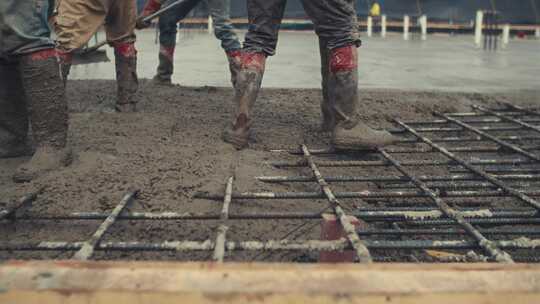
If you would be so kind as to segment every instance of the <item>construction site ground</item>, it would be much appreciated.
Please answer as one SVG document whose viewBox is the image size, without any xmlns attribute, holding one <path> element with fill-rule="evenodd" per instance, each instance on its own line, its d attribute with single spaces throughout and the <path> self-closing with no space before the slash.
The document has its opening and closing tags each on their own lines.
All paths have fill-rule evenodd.
<svg viewBox="0 0 540 304">
<path fill-rule="evenodd" d="M 130 188 L 141 189 L 140 196 L 129 211 L 219 213 L 222 203 L 193 198 L 198 191 L 223 194 L 227 177 L 235 175 L 235 191 L 318 191 L 316 183 L 284 184 L 266 184 L 255 181 L 254 177 L 261 175 L 290 175 L 309 174 L 308 168 L 275 169 L 267 164 L 273 160 L 298 160 L 295 156 L 270 151 L 271 149 L 294 148 L 303 142 L 311 148 L 328 148 L 330 135 L 318 132 L 320 117 L 320 89 L 282 89 L 266 88 L 262 90 L 255 109 L 252 142 L 249 149 L 238 152 L 220 139 L 221 132 L 230 121 L 232 106 L 232 89 L 211 87 L 157 86 L 146 80 L 140 82 L 140 112 L 133 114 L 111 113 L 115 97 L 115 82 L 111 80 L 74 80 L 69 82 L 67 92 L 71 113 L 69 139 L 75 153 L 72 165 L 44 176 L 28 184 L 15 184 L 10 180 L 15 168 L 28 158 L 0 159 L 0 200 L 3 207 L 31 191 L 45 187 L 29 214 L 55 215 L 81 211 L 111 212 Z M 433 119 L 432 112 L 468 112 L 472 103 L 496 107 L 500 101 L 529 106 L 538 106 L 540 92 L 531 91 L 489 94 L 471 93 L 376 89 L 362 89 L 359 111 L 363 118 L 374 127 L 393 128 L 392 119 L 397 118 L 408 121 Z M 160 242 L 170 240 L 204 240 L 213 238 L 218 221 L 118 221 L 103 240 Z M 0 225 L 0 242 L 29 241 L 81 241 L 89 238 L 102 221 L 40 222 L 5 222 Z M 232 223 L 227 238 L 231 240 L 267 240 L 287 238 L 318 239 L 320 234 L 320 221 L 312 221 L 290 236 L 286 234 L 303 222 L 291 220 L 245 221 Z M 257 201 L 249 200 L 232 202 L 231 211 L 286 212 L 321 211 L 328 203 L 322 200 Z M 207 260 L 210 253 L 156 252 L 151 253 L 97 252 L 95 259 Z M 299 254 L 279 254 L 233 253 L 226 260 L 259 261 L 312 261 L 316 257 Z M 1 252 L 0 258 L 69 258 L 71 253 L 43 252 Z M 328 168 L 323 174 L 350 174 L 375 175 L 380 173 L 377 168 L 358 173 L 358 169 Z M 376 185 L 334 184 L 333 188 L 343 191 L 360 191 Z M 361 202 L 352 199 L 342 201 L 349 208 L 361 206 Z M 368 153 L 357 157 L 371 159 Z"/>
</svg>

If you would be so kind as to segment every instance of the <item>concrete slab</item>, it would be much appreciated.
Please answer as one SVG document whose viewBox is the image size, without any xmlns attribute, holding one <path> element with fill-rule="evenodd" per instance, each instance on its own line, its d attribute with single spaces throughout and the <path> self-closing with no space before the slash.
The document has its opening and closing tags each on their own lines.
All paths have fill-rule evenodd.
<svg viewBox="0 0 540 304">
<path fill-rule="evenodd" d="M 430 90 L 476 92 L 485 92 L 525 90 L 535 90 L 539 89 L 540 67 L 540 40 L 512 41 L 507 49 L 491 53 L 476 49 L 471 36 L 430 36 L 427 41 L 403 41 L 400 35 L 394 34 L 385 39 L 377 38 L 364 38 L 364 44 L 360 52 L 360 86 L 364 88 L 379 88 L 413 90 Z M 269 60 L 263 86 L 268 87 L 301 88 L 316 88 L 320 86 L 320 80 L 318 46 L 316 36 L 311 32 L 281 32 L 277 55 Z M 189 86 L 230 86 L 227 62 L 219 43 L 212 35 L 205 31 L 183 30 L 176 50 L 174 82 Z M 139 76 L 144 79 L 153 77 L 157 63 L 158 46 L 155 42 L 155 31 L 151 29 L 139 32 L 137 46 L 139 50 Z M 114 79 L 114 67 L 112 63 L 99 63 L 73 67 L 71 75 L 72 79 Z M 113 59 L 112 51 L 108 49 L 109 57 Z M 243 37 L 244 31 L 239 34 Z"/>
</svg>

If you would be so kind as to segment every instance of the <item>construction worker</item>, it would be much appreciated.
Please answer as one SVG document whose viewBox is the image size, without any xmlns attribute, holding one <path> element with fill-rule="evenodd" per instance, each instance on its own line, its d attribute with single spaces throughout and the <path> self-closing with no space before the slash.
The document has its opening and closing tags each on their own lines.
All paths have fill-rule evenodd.
<svg viewBox="0 0 540 304">
<path fill-rule="evenodd" d="M 357 112 L 358 100 L 358 57 L 357 48 L 361 43 L 358 35 L 356 14 L 353 0 L 302 0 L 303 6 L 313 23 L 319 39 L 322 80 L 322 131 L 332 132 L 332 144 L 337 149 L 371 149 L 391 144 L 395 141 L 395 137 L 385 131 L 376 131 L 361 122 Z M 263 77 L 267 57 L 274 55 L 278 37 L 278 32 L 287 0 L 248 0 L 249 31 L 246 35 L 241 58 L 241 68 L 238 74 L 234 100 L 236 109 L 231 125 L 223 132 L 223 139 L 232 144 L 239 150 L 248 146 L 249 130 L 253 122 L 252 111 Z"/>
<path fill-rule="evenodd" d="M 32 149 L 26 146 L 30 121 L 34 143 L 36 147 L 35 152 L 30 160 L 19 167 L 13 177 L 16 182 L 27 182 L 41 175 L 69 164 L 71 157 L 71 151 L 67 145 L 68 117 L 68 110 L 55 49 L 55 43 L 50 37 L 51 32 L 47 23 L 50 10 L 49 1 L 36 1 L 2 0 L 0 4 L 0 158 L 16 157 L 28 155 Z"/>
<path fill-rule="evenodd" d="M 59 54 L 61 59 L 62 73 L 65 81 L 69 73 L 73 52 L 83 47 L 98 30 L 101 26 L 105 25 L 107 41 L 114 49 L 117 84 L 117 97 L 115 109 L 119 112 L 135 112 L 137 101 L 135 97 L 138 87 L 138 81 L 136 69 L 137 65 L 137 52 L 134 45 L 136 37 L 134 32 L 137 14 L 136 0 L 57 0 L 57 13 L 55 27 Z"/>
<path fill-rule="evenodd" d="M 230 19 L 230 0 L 206 0 L 213 23 L 214 33 L 217 39 L 221 40 L 221 46 L 225 52 L 228 59 L 231 73 L 231 79 L 234 85 L 235 80 L 239 67 L 239 62 L 241 45 L 233 29 Z M 178 7 L 161 15 L 159 19 L 160 44 L 159 57 L 159 64 L 157 68 L 157 73 L 153 79 L 154 83 L 161 84 L 170 85 L 173 72 L 173 66 L 178 22 L 185 17 L 188 12 L 182 10 Z M 165 7 L 176 0 L 148 0 L 145 6 L 137 24 L 137 28 L 143 28 L 149 26 L 141 21 L 145 17 L 150 15 L 158 10 L 162 7 Z"/>
</svg>

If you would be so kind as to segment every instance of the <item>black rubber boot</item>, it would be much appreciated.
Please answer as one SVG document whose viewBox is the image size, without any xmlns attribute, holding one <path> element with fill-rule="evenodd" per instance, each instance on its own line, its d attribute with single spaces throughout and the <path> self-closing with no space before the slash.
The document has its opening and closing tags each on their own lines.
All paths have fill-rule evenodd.
<svg viewBox="0 0 540 304">
<path fill-rule="evenodd" d="M 172 85 L 172 77 L 174 70 L 174 56 L 175 46 L 169 47 L 161 45 L 159 55 L 159 62 L 156 75 L 152 79 L 153 83 L 159 85 L 165 85 L 167 86 Z"/>
<path fill-rule="evenodd" d="M 137 98 L 136 94 L 138 90 L 137 63 L 137 57 L 135 48 L 133 43 L 123 43 L 115 45 L 115 59 L 117 83 L 117 99 L 115 108 L 117 112 L 135 112 L 137 109 Z"/>
<path fill-rule="evenodd" d="M 9 63 L 0 61 L 0 153 L 0 158 L 6 158 L 24 156 L 30 153 L 31 149 L 26 142 L 28 130 L 28 116 L 26 108 L 26 103 L 24 99 L 23 89 L 19 71 L 16 63 Z"/>
<path fill-rule="evenodd" d="M 338 122 L 334 129 L 332 143 L 335 149 L 348 150 L 371 150 L 393 144 L 398 140 L 397 138 L 386 131 L 381 131 L 375 130 L 360 121 L 357 111 L 358 101 L 358 83 L 357 52 L 356 47 L 352 45 L 332 50 L 330 59 L 328 83 L 328 92 L 330 100 L 334 100 L 334 109 L 336 116 Z"/>
<path fill-rule="evenodd" d="M 58 63 L 53 51 L 53 56 L 48 49 L 22 57 L 20 64 L 20 73 L 28 108 L 36 150 L 31 160 L 18 168 L 13 178 L 15 182 L 27 182 L 52 170 L 56 170 L 69 164 L 71 160 L 71 151 L 67 145 L 68 117 L 68 110 L 64 92 L 64 85 L 60 73 Z"/>
<path fill-rule="evenodd" d="M 247 147 L 250 133 L 250 127 L 252 123 L 251 112 L 261 86 L 263 76 L 265 67 L 266 55 L 262 53 L 242 53 L 241 58 L 241 68 L 237 76 L 234 101 L 236 105 L 236 112 L 231 125 L 225 129 L 222 137 L 224 141 L 232 144 L 236 149 L 240 150 Z"/>
</svg>

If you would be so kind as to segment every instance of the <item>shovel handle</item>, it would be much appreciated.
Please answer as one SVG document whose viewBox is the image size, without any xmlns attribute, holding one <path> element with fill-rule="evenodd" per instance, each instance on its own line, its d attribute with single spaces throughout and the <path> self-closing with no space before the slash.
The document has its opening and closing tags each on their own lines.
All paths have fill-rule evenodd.
<svg viewBox="0 0 540 304">
<path fill-rule="evenodd" d="M 107 44 L 107 41 L 105 40 L 96 44 L 91 47 L 89 47 L 83 50 L 81 53 L 84 54 L 90 53 L 95 51 Z"/>
<path fill-rule="evenodd" d="M 157 11 L 143 18 L 143 23 L 147 23 L 156 18 L 175 7 L 180 6 L 178 5 L 184 4 L 188 2 L 193 2 L 189 5 L 188 9 L 189 8 L 188 12 L 197 4 L 202 0 L 191 1 L 189 0 L 178 0 Z M 186 14 L 187 16 L 187 11 Z"/>
</svg>

